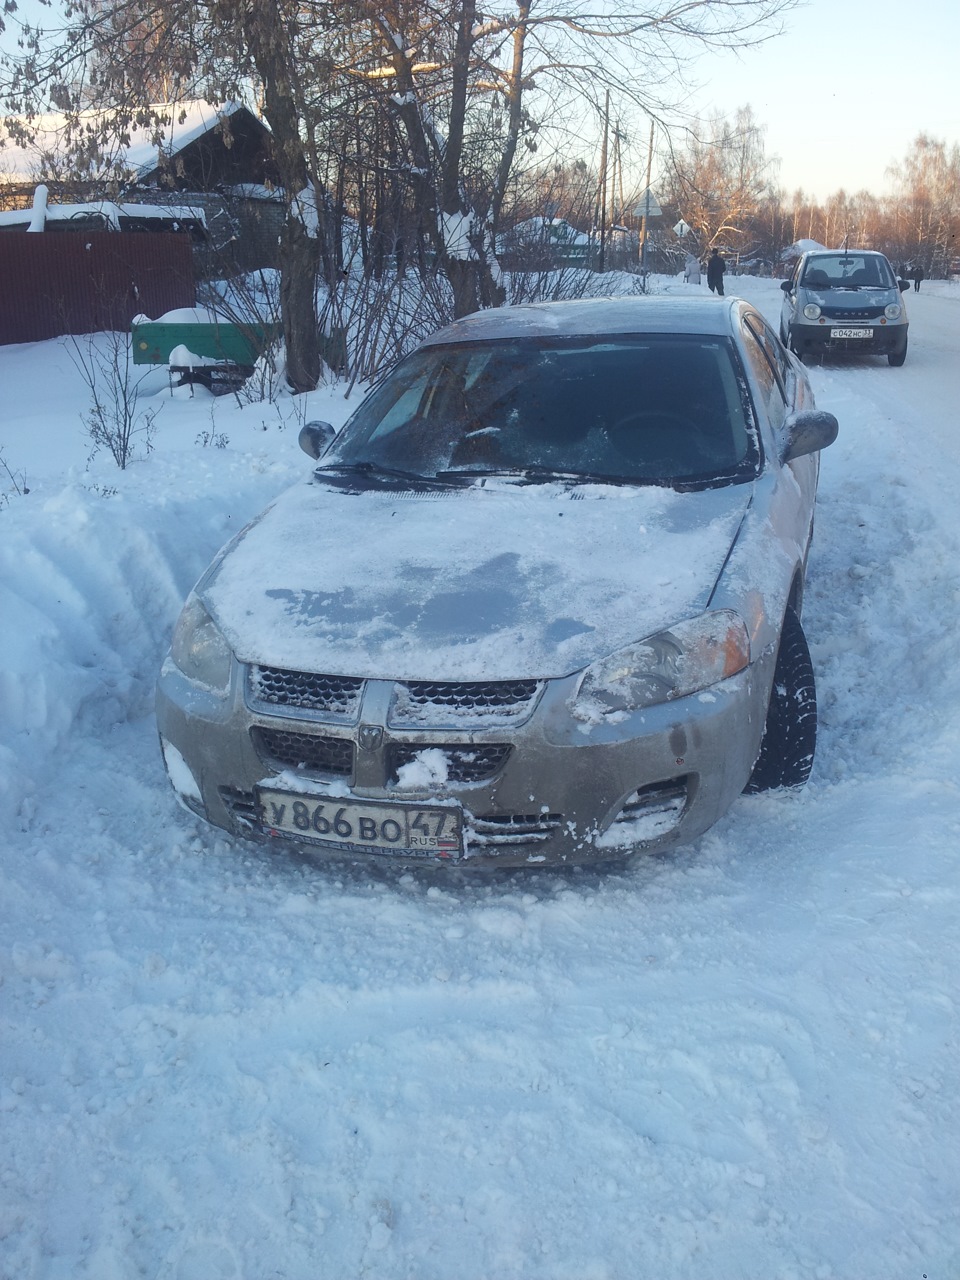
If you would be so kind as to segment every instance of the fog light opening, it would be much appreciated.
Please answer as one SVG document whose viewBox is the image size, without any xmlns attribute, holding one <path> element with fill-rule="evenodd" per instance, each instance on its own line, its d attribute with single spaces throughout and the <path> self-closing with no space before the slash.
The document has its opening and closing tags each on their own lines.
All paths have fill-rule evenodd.
<svg viewBox="0 0 960 1280">
<path fill-rule="evenodd" d="M 170 781 L 179 799 L 190 811 L 205 816 L 205 809 L 200 788 L 190 768 L 181 754 L 175 746 L 161 736 L 160 742 L 165 765 Z"/>
<path fill-rule="evenodd" d="M 688 803 L 688 775 L 662 782 L 643 785 L 625 798 L 619 811 L 605 832 L 596 838 L 595 847 L 603 849 L 620 849 L 646 845 L 662 838 L 678 826 Z"/>
</svg>

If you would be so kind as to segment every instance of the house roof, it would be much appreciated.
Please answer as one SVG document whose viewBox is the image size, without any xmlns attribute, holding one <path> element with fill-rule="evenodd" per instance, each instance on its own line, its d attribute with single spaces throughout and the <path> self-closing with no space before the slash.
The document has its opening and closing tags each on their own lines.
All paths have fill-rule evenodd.
<svg viewBox="0 0 960 1280">
<path fill-rule="evenodd" d="M 176 104 L 158 104 L 151 107 L 151 112 L 167 117 L 167 123 L 158 125 L 133 123 L 127 128 L 125 140 L 108 140 L 101 153 L 94 147 L 88 152 L 83 143 L 83 134 L 91 144 L 108 113 L 93 110 L 81 113 L 79 120 L 83 132 L 68 148 L 63 140 L 67 119 L 62 113 L 48 113 L 28 121 L 12 116 L 0 121 L 0 176 L 23 182 L 35 180 L 60 161 L 76 168 L 75 156 L 91 179 L 108 176 L 146 183 L 194 143 L 219 131 L 228 119 L 234 128 L 240 124 L 265 138 L 270 135 L 267 126 L 242 103 L 232 102 L 217 105 L 195 100 Z M 18 128 L 28 128 L 34 140 L 25 147 L 16 140 Z"/>
<path fill-rule="evenodd" d="M 80 203 L 46 205 L 43 209 L 39 229 L 46 223 L 79 220 L 93 220 L 114 231 L 122 230 L 125 220 L 133 219 L 141 222 L 148 220 L 170 224 L 171 229 L 177 229 L 178 223 L 195 223 L 202 227 L 206 227 L 206 215 L 204 209 L 187 206 L 158 206 L 137 203 L 119 204 L 107 201 L 95 201 Z M 0 230 L 29 228 L 34 210 L 26 209 L 0 212 Z"/>
</svg>

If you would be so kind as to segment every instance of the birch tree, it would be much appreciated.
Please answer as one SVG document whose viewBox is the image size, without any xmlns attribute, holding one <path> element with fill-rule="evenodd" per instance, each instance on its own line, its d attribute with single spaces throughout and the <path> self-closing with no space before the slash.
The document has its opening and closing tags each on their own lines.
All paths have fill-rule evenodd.
<svg viewBox="0 0 960 1280">
<path fill-rule="evenodd" d="M 915 141 L 912 150 L 902 162 L 891 167 L 890 172 L 895 184 L 894 213 L 900 256 L 923 266 L 928 273 L 947 274 L 951 262 L 960 252 L 960 148 L 921 133 Z"/>
</svg>

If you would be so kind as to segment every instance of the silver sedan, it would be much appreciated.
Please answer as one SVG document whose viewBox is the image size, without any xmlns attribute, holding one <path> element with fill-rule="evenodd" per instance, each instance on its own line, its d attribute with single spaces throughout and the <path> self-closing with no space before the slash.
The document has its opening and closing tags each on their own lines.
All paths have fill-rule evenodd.
<svg viewBox="0 0 960 1280">
<path fill-rule="evenodd" d="M 231 832 L 332 855 L 465 865 L 585 862 L 665 849 L 704 833 L 744 790 L 803 785 L 812 767 L 816 730 L 814 677 L 800 619 L 821 449 L 836 437 L 836 419 L 816 409 L 804 370 L 757 311 L 738 299 L 645 297 L 533 305 L 478 313 L 433 335 L 368 395 L 338 437 L 325 424 L 310 424 L 300 435 L 315 467 L 220 552 L 185 603 L 158 681 L 158 720 L 165 763 L 177 795 L 190 811 Z"/>
</svg>

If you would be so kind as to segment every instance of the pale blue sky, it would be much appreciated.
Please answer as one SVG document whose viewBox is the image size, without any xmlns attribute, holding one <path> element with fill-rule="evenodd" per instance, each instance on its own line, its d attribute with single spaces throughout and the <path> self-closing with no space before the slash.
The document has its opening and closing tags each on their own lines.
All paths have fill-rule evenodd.
<svg viewBox="0 0 960 1280">
<path fill-rule="evenodd" d="M 694 75 L 703 85 L 690 103 L 703 112 L 715 107 L 727 115 L 749 102 L 759 123 L 766 125 L 766 152 L 781 157 L 780 183 L 789 193 L 798 187 L 822 199 L 843 187 L 848 193 L 865 188 L 878 195 L 889 189 L 886 167 L 906 156 L 917 133 L 925 132 L 948 143 L 960 143 L 960 0 L 809 0 L 784 17 L 786 33 L 758 49 L 705 56 L 694 68 Z"/>
</svg>

